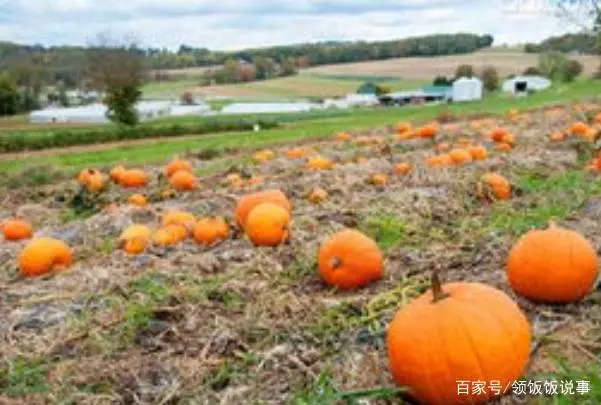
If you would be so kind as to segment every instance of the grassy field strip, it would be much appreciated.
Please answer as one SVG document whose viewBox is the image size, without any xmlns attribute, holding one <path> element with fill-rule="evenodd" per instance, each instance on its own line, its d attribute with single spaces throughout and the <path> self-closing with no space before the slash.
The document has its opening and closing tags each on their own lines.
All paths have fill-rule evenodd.
<svg viewBox="0 0 601 405">
<path fill-rule="evenodd" d="M 33 165 L 48 164 L 75 169 L 91 166 L 104 166 L 120 162 L 134 165 L 164 161 L 167 157 L 190 150 L 214 149 L 218 150 L 255 148 L 289 141 L 318 138 L 343 130 L 358 130 L 388 125 L 401 120 L 426 120 L 434 118 L 445 110 L 457 114 L 488 113 L 494 114 L 505 113 L 509 108 L 526 109 L 534 108 L 549 104 L 565 103 L 596 95 L 601 91 L 601 81 L 581 81 L 568 86 L 558 86 L 548 91 L 539 93 L 529 97 L 517 99 L 500 96 L 492 96 L 480 103 L 472 103 L 426 107 L 387 108 L 368 110 L 359 110 L 355 113 L 335 118 L 293 123 L 284 127 L 258 133 L 231 133 L 227 135 L 207 135 L 196 137 L 188 137 L 180 141 L 160 142 L 142 146 L 123 147 L 95 152 L 86 152 L 75 155 L 64 155 L 50 156 L 32 161 L 26 158 L 0 162 L 0 173 L 14 172 Z"/>
</svg>

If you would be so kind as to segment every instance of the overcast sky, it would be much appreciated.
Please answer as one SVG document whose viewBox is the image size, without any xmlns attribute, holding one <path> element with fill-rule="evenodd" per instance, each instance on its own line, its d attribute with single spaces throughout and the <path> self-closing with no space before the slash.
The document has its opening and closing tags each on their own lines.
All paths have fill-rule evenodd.
<svg viewBox="0 0 601 405">
<path fill-rule="evenodd" d="M 56 45 L 65 44 L 84 45 L 101 32 L 111 32 L 114 37 L 132 33 L 143 46 L 176 48 L 182 43 L 194 46 L 220 50 L 328 40 L 382 40 L 436 33 L 470 32 L 494 35 L 497 44 L 531 42 L 578 29 L 552 16 L 545 5 L 559 0 L 208 0 L 0 0 L 0 40 L 31 44 Z"/>
</svg>

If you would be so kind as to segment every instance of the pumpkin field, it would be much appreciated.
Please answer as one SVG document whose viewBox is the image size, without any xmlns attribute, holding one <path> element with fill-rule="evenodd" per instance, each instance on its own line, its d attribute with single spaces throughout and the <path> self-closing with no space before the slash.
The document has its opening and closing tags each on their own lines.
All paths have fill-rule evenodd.
<svg viewBox="0 0 601 405">
<path fill-rule="evenodd" d="M 509 110 L 499 115 L 441 113 L 434 121 L 406 122 L 284 143 L 257 152 L 229 151 L 218 159 L 228 162 L 219 172 L 202 173 L 203 166 L 212 163 L 194 153 L 166 156 L 162 164 L 84 168 L 76 177 L 45 186 L 5 189 L 0 212 L 0 404 L 232 404 L 427 404 L 601 404 L 601 295 L 598 256 L 601 246 L 601 157 L 597 150 L 601 119 L 601 104 L 589 102 L 525 110 Z M 544 396 L 553 382 L 559 394 Z M 525 382 L 530 391 L 519 393 L 518 382 Z M 471 385 L 461 394 L 460 383 Z"/>
</svg>

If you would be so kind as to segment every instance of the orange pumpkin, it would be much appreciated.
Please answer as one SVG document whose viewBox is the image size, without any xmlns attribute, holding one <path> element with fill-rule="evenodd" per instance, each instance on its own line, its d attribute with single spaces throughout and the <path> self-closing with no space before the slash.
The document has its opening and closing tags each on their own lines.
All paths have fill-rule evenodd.
<svg viewBox="0 0 601 405">
<path fill-rule="evenodd" d="M 50 238 L 39 238 L 31 241 L 21 252 L 18 259 L 19 268 L 22 274 L 31 277 L 44 275 L 60 269 L 69 267 L 72 264 L 73 256 L 71 249 L 62 241 Z"/>
<path fill-rule="evenodd" d="M 260 192 L 249 194 L 239 199 L 235 212 L 236 222 L 240 228 L 244 229 L 245 224 L 250 213 L 254 208 L 263 203 L 271 203 L 280 206 L 290 213 L 292 209 L 290 202 L 280 190 L 266 190 Z"/>
<path fill-rule="evenodd" d="M 335 164 L 329 159 L 321 156 L 317 156 L 308 160 L 307 166 L 309 169 L 318 170 L 331 170 Z"/>
<path fill-rule="evenodd" d="M 488 173 L 483 175 L 478 186 L 478 193 L 480 197 L 489 200 L 508 200 L 511 196 L 511 184 L 506 178 L 499 174 L 495 173 Z"/>
<path fill-rule="evenodd" d="M 436 137 L 438 130 L 437 126 L 433 124 L 428 124 L 428 125 L 418 128 L 417 133 L 418 137 L 423 138 L 428 138 L 430 139 Z"/>
<path fill-rule="evenodd" d="M 537 302 L 554 303 L 566 303 L 580 301 L 591 291 L 599 274 L 597 254 L 590 242 L 577 232 L 559 227 L 552 223 L 547 230 L 533 230 L 524 235 L 510 251 L 507 267 L 509 283 L 516 292 L 524 297 Z"/>
<path fill-rule="evenodd" d="M 14 218 L 16 219 L 10 219 L 0 223 L 0 229 L 4 235 L 4 239 L 10 241 L 16 241 L 30 238 L 33 233 L 32 227 L 30 223 L 22 219 Z"/>
<path fill-rule="evenodd" d="M 503 142 L 503 139 L 510 133 L 504 128 L 496 128 L 491 131 L 490 135 L 490 139 L 496 142 Z"/>
<path fill-rule="evenodd" d="M 398 163 L 394 165 L 394 170 L 395 174 L 400 175 L 407 175 L 411 174 L 413 170 L 413 166 L 409 163 L 404 162 L 402 163 Z"/>
<path fill-rule="evenodd" d="M 550 137 L 551 141 L 553 141 L 557 142 L 562 141 L 566 139 L 566 135 L 564 132 L 558 131 L 553 133 L 552 133 Z"/>
<path fill-rule="evenodd" d="M 601 124 L 601 112 L 600 112 L 596 114 L 594 118 L 594 123 L 597 124 Z"/>
<path fill-rule="evenodd" d="M 449 155 L 447 154 L 443 154 L 441 155 L 433 156 L 426 159 L 426 163 L 428 167 L 433 168 L 437 168 L 449 166 L 453 163 Z"/>
<path fill-rule="evenodd" d="M 327 200 L 328 196 L 328 192 L 326 190 L 317 187 L 312 190 L 308 198 L 310 202 L 315 204 L 319 204 Z"/>
<path fill-rule="evenodd" d="M 170 224 L 164 227 L 164 228 L 171 236 L 174 244 L 180 243 L 187 239 L 191 230 L 191 226 L 183 225 L 185 224 L 173 223 L 175 224 Z"/>
<path fill-rule="evenodd" d="M 504 393 L 503 388 L 509 386 L 521 377 L 529 361 L 532 336 L 528 320 L 513 300 L 503 292 L 485 284 L 461 282 L 451 283 L 442 286 L 436 273 L 432 278 L 432 289 L 400 309 L 389 326 L 387 333 L 387 349 L 390 367 L 395 381 L 400 385 L 407 388 L 411 397 L 419 403 L 431 405 L 456 405 L 483 404 Z M 498 382 L 501 388 L 499 392 L 487 388 L 480 393 L 468 388 L 468 394 L 458 393 L 458 381 L 465 381 L 470 386 L 473 381 Z"/>
<path fill-rule="evenodd" d="M 123 187 L 130 188 L 138 188 L 146 186 L 148 183 L 148 175 L 142 170 L 136 169 L 128 170 L 123 173 L 120 178 L 120 183 Z"/>
<path fill-rule="evenodd" d="M 472 161 L 472 156 L 469 151 L 468 151 L 464 149 L 453 149 L 449 154 L 449 156 L 453 164 L 458 165 L 460 165 L 468 163 Z"/>
<path fill-rule="evenodd" d="M 377 186 L 386 186 L 388 183 L 388 178 L 389 177 L 384 174 L 374 174 L 370 176 L 370 183 Z"/>
<path fill-rule="evenodd" d="M 135 194 L 131 196 L 130 196 L 127 202 L 131 205 L 140 207 L 144 207 L 148 206 L 148 202 L 145 196 L 140 194 Z"/>
<path fill-rule="evenodd" d="M 382 277 L 384 269 L 383 255 L 375 242 L 364 234 L 354 230 L 344 230 L 334 235 L 324 242 L 319 251 L 318 260 L 319 272 L 326 283 L 341 289 L 352 289 L 361 287 L 377 281 Z"/>
<path fill-rule="evenodd" d="M 258 152 L 253 155 L 253 161 L 260 164 L 264 163 L 275 158 L 275 154 L 273 151 L 269 150 L 264 150 L 259 152 Z"/>
<path fill-rule="evenodd" d="M 83 169 L 79 174 L 77 178 L 78 182 L 82 185 L 85 186 L 88 184 L 90 177 L 99 173 L 100 173 L 98 170 L 94 169 Z"/>
<path fill-rule="evenodd" d="M 397 133 L 400 134 L 408 133 L 413 131 L 413 127 L 411 123 L 409 122 L 400 122 L 396 124 L 395 128 Z"/>
<path fill-rule="evenodd" d="M 122 233 L 121 234 L 120 239 L 129 239 L 133 238 L 137 236 L 141 236 L 146 238 L 150 237 L 151 232 L 149 227 L 145 225 L 133 225 L 129 227 Z"/>
<path fill-rule="evenodd" d="M 403 141 L 414 138 L 415 137 L 415 133 L 412 130 L 401 133 L 395 134 L 394 139 L 398 141 Z"/>
<path fill-rule="evenodd" d="M 88 190 L 88 191 L 96 193 L 102 191 L 105 187 L 105 181 L 104 177 L 101 172 L 95 169 L 86 169 L 79 173 L 78 182 Z"/>
<path fill-rule="evenodd" d="M 286 153 L 286 156 L 291 159 L 300 159 L 304 157 L 307 153 L 305 149 L 301 148 L 291 148 L 293 149 L 289 149 Z"/>
<path fill-rule="evenodd" d="M 580 135 L 582 139 L 592 143 L 595 141 L 597 134 L 597 130 L 591 128 L 582 135 Z"/>
<path fill-rule="evenodd" d="M 165 170 L 167 177 L 171 177 L 172 176 L 179 171 L 184 171 L 191 172 L 193 171 L 193 167 L 191 163 L 189 161 L 180 159 L 175 159 L 168 164 Z"/>
<path fill-rule="evenodd" d="M 121 179 L 126 170 L 123 165 L 121 165 L 114 167 L 110 172 L 110 177 L 112 181 L 116 184 L 120 184 L 121 183 Z"/>
<path fill-rule="evenodd" d="M 184 170 L 180 170 L 173 174 L 169 179 L 170 184 L 175 190 L 182 191 L 190 191 L 195 190 L 198 186 L 198 180 L 196 176 L 192 173 Z"/>
<path fill-rule="evenodd" d="M 351 135 L 345 132 L 341 132 L 336 135 L 335 139 L 338 141 L 344 142 L 352 140 L 351 139 Z"/>
<path fill-rule="evenodd" d="M 469 153 L 470 153 L 473 160 L 483 160 L 487 159 L 488 155 L 488 151 L 487 150 L 484 146 L 480 145 L 475 145 L 477 146 L 472 146 L 468 148 Z"/>
<path fill-rule="evenodd" d="M 160 228 L 153 233 L 152 237 L 152 241 L 154 245 L 161 247 L 167 247 L 172 246 L 176 244 L 175 236 L 173 232 L 169 229 L 165 228 Z"/>
<path fill-rule="evenodd" d="M 253 243 L 258 246 L 277 246 L 289 240 L 290 234 L 290 222 L 291 220 L 289 211 L 276 204 L 270 203 L 262 203 L 253 209 L 248 216 L 245 227 L 246 234 Z"/>
<path fill-rule="evenodd" d="M 119 244 L 121 248 L 129 254 L 136 255 L 141 253 L 145 250 L 151 239 L 152 232 L 147 226 L 141 225 L 132 225 L 125 230 L 119 237 Z"/>
<path fill-rule="evenodd" d="M 503 138 L 501 142 L 507 144 L 512 145 L 510 146 L 514 147 L 516 143 L 515 136 L 512 134 L 511 133 L 507 133 Z"/>
<path fill-rule="evenodd" d="M 576 122 L 571 125 L 570 130 L 572 134 L 581 136 L 585 135 L 587 131 L 589 131 L 590 128 L 586 123 L 582 122 Z"/>
<path fill-rule="evenodd" d="M 200 244 L 206 246 L 214 245 L 217 241 L 222 241 L 228 238 L 230 234 L 230 227 L 224 219 L 220 217 L 209 217 L 201 219 L 197 222 L 193 230 L 193 235 L 196 241 Z"/>
<path fill-rule="evenodd" d="M 191 230 L 196 222 L 196 218 L 193 214 L 183 211 L 169 211 L 163 216 L 162 223 L 162 227 L 167 227 L 170 225 L 182 225 Z"/>
</svg>

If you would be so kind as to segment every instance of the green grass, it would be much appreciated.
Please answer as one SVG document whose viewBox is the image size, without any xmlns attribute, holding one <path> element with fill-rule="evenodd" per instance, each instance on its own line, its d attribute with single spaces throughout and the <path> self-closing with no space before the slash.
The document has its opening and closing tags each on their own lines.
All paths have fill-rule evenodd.
<svg viewBox="0 0 601 405">
<path fill-rule="evenodd" d="M 167 142 L 161 141 L 151 144 L 139 146 L 123 146 L 113 149 L 65 155 L 46 156 L 34 159 L 15 159 L 7 161 L 0 161 L 0 172 L 7 173 L 19 171 L 34 165 L 50 164 L 63 168 L 77 169 L 94 166 L 106 166 L 125 161 L 129 165 L 163 162 L 171 156 L 191 150 L 201 150 L 211 148 L 222 150 L 226 148 L 246 149 L 259 148 L 283 142 L 305 139 L 314 139 L 330 135 L 341 130 L 359 130 L 392 124 L 400 120 L 422 121 L 432 119 L 446 111 L 456 114 L 486 113 L 495 114 L 506 113 L 511 107 L 523 110 L 539 107 L 547 104 L 568 103 L 598 94 L 601 90 L 601 81 L 580 81 L 567 85 L 558 85 L 546 91 L 538 93 L 529 97 L 516 99 L 496 94 L 490 96 L 480 103 L 467 103 L 463 104 L 421 107 L 387 108 L 344 111 L 329 116 L 304 114 L 305 120 L 293 122 L 280 128 L 254 133 L 231 133 L 227 135 L 212 135 L 192 136 Z"/>
<path fill-rule="evenodd" d="M 404 390 L 400 388 L 378 388 L 356 391 L 343 391 L 338 389 L 329 372 L 323 372 L 312 382 L 305 387 L 299 388 L 289 403 L 291 405 L 315 405 L 340 404 L 357 405 L 366 401 L 387 400 L 392 400 L 398 397 Z"/>
<path fill-rule="evenodd" d="M 497 204 L 488 217 L 486 227 L 493 230 L 518 235 L 535 228 L 545 228 L 551 219 L 563 220 L 583 207 L 590 197 L 601 194 L 601 182 L 597 181 L 586 172 L 576 170 L 547 176 L 534 173 L 526 173 L 519 179 L 518 186 L 524 194 L 518 206 L 510 203 Z"/>
<path fill-rule="evenodd" d="M 398 216 L 392 213 L 383 212 L 366 219 L 363 224 L 362 229 L 366 234 L 375 239 L 382 250 L 386 251 L 399 245 L 405 239 L 405 224 Z"/>
<path fill-rule="evenodd" d="M 182 93 L 189 89 L 197 87 L 200 85 L 200 78 L 181 78 L 177 80 L 160 82 L 152 82 L 145 85 L 142 90 L 144 99 L 155 98 L 171 97 L 176 98 Z"/>
<path fill-rule="evenodd" d="M 575 395 L 559 395 L 552 397 L 538 399 L 538 405 L 595 405 L 601 403 L 601 367 L 597 364 L 581 367 L 572 367 L 565 361 L 558 361 L 558 365 L 559 371 L 544 375 L 539 375 L 532 378 L 533 381 L 547 381 L 556 382 L 561 387 L 562 382 L 573 382 Z M 582 395 L 576 392 L 577 381 L 584 381 L 589 383 L 590 391 Z M 559 392 L 561 392 L 561 388 L 559 388 Z"/>
<path fill-rule="evenodd" d="M 11 395 L 22 395 L 48 392 L 48 387 L 46 381 L 46 373 L 49 368 L 45 364 L 19 357 L 12 361 L 4 368 L 0 368 L 0 393 Z"/>
</svg>

